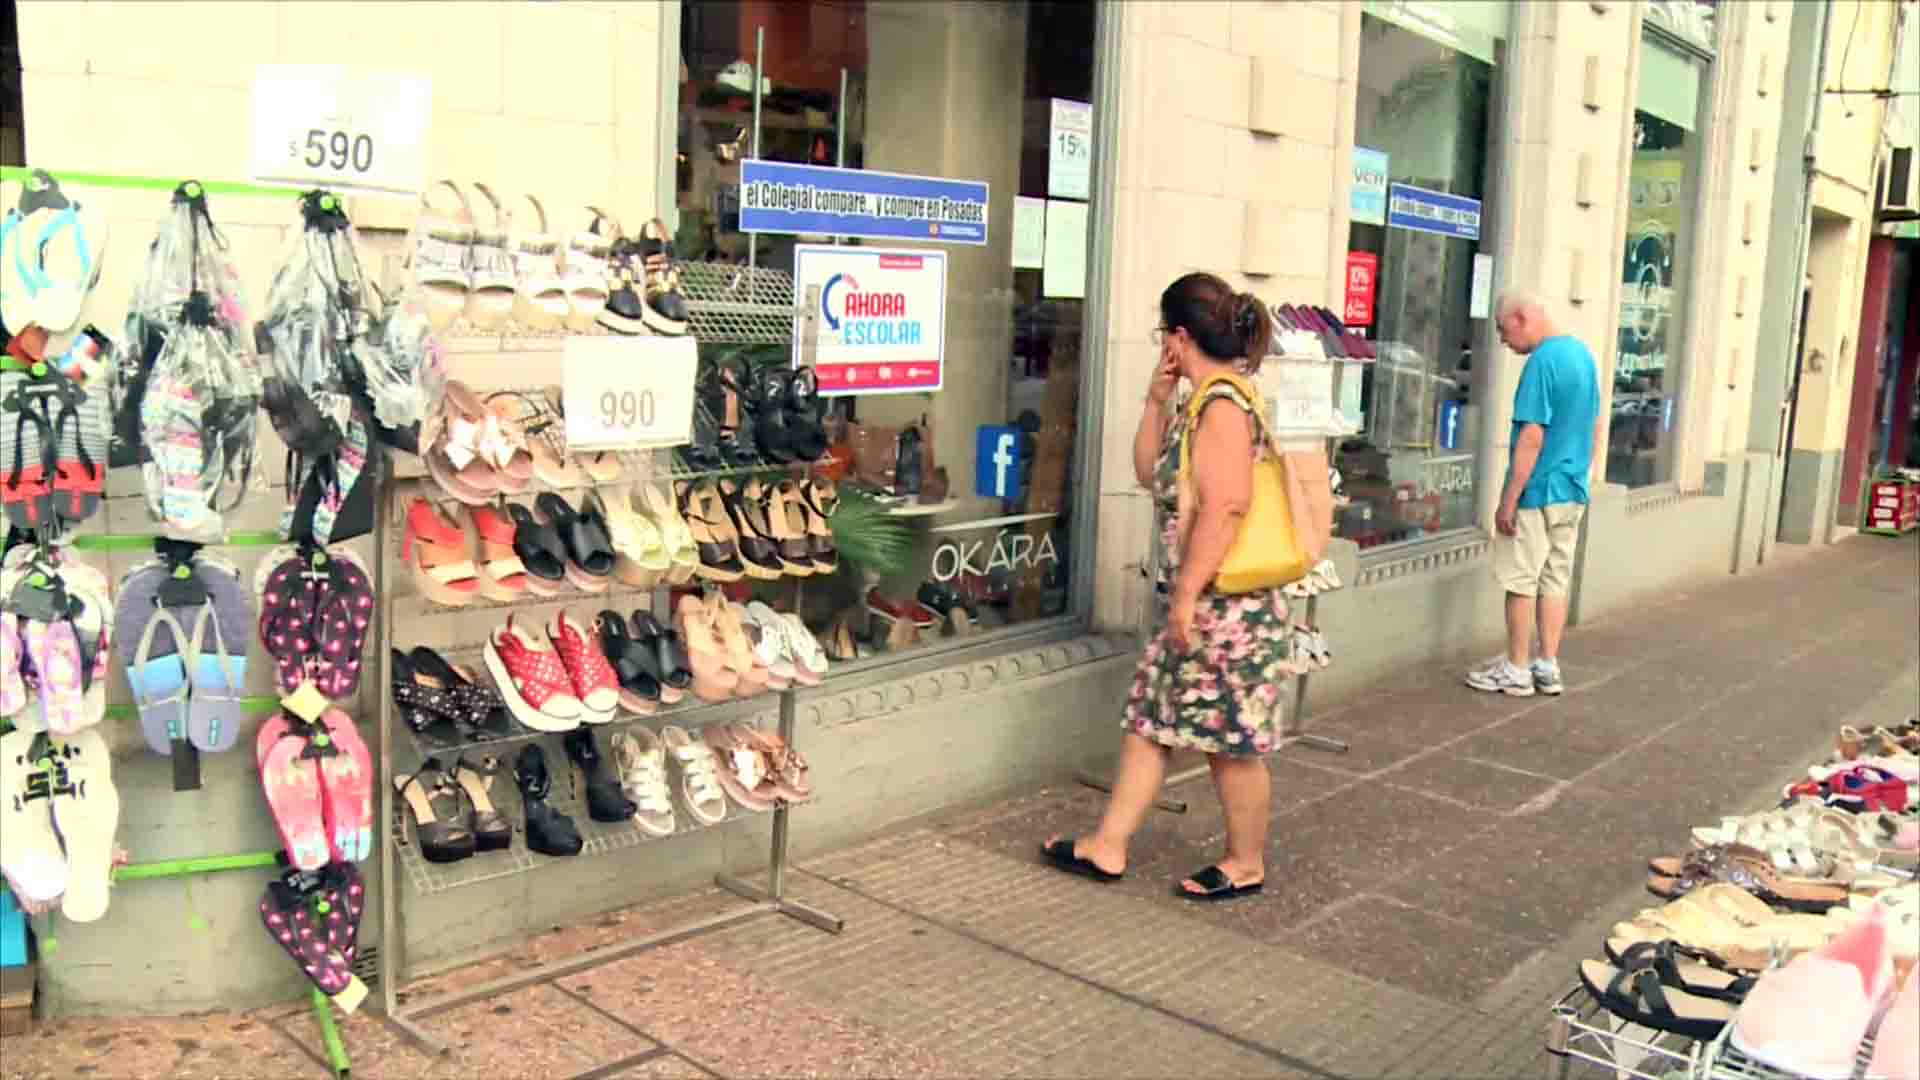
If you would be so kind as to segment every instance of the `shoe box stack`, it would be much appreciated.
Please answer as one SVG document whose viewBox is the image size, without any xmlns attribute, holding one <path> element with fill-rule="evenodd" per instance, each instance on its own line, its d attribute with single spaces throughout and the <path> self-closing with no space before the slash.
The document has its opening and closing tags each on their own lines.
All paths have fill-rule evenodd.
<svg viewBox="0 0 1920 1080">
<path fill-rule="evenodd" d="M 1647 889 L 1667 902 L 1615 925 L 1601 947 L 1605 958 L 1582 961 L 1578 972 L 1585 991 L 1617 1020 L 1711 1045 L 1708 1056 L 1764 1068 L 1709 1074 L 1815 1077 L 1871 1076 L 1877 1080 L 1920 1080 L 1920 881 L 1920 719 L 1910 719 L 1895 728 L 1841 729 L 1833 756 L 1784 791 L 1780 806 L 1693 829 L 1691 851 L 1649 860 Z"/>
</svg>

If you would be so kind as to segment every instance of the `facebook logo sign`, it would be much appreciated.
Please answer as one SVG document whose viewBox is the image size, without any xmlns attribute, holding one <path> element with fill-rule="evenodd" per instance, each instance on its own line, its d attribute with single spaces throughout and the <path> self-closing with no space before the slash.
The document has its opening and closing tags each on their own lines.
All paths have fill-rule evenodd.
<svg viewBox="0 0 1920 1080">
<path fill-rule="evenodd" d="M 1461 434 L 1462 412 L 1462 403 L 1456 400 L 1447 400 L 1440 403 L 1438 415 L 1438 439 L 1441 450 L 1457 450 Z"/>
<path fill-rule="evenodd" d="M 975 495 L 1012 500 L 1019 498 L 1021 476 L 1020 459 L 1021 429 L 1011 425 L 984 425 L 978 428 L 976 443 L 976 472 Z"/>
</svg>

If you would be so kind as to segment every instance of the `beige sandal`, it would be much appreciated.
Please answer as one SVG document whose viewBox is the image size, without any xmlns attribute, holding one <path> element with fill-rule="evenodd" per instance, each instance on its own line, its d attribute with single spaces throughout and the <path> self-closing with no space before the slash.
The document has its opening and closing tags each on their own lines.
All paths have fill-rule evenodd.
<svg viewBox="0 0 1920 1080">
<path fill-rule="evenodd" d="M 414 227 L 408 241 L 408 265 L 414 285 L 419 289 L 429 324 L 435 331 L 443 331 L 461 316 L 467 303 L 472 279 L 468 262 L 474 231 L 470 206 L 463 192 L 450 181 L 442 180 L 422 193 Z M 446 211 L 432 205 L 431 196 L 443 186 L 460 201 L 458 210 Z"/>
<path fill-rule="evenodd" d="M 566 252 L 563 282 L 567 307 L 566 328 L 578 333 L 592 330 L 599 312 L 605 307 L 608 297 L 607 287 L 609 260 L 612 245 L 619 236 L 618 223 L 598 208 L 586 207 L 593 217 L 587 229 L 574 234 Z"/>
<path fill-rule="evenodd" d="M 490 222 L 482 227 L 477 225 L 471 251 L 472 284 L 465 310 L 467 320 L 480 330 L 497 330 L 503 327 L 514 312 L 516 287 L 513 259 L 507 248 L 508 219 L 499 201 L 485 184 L 474 182 L 473 187 L 483 195 L 490 209 Z"/>
<path fill-rule="evenodd" d="M 523 198 L 533 209 L 538 228 L 527 231 L 514 229 L 510 246 L 516 278 L 516 288 L 513 309 L 514 318 L 524 326 L 537 330 L 553 330 L 562 327 L 569 314 L 568 298 L 559 271 L 559 243 L 549 232 L 545 209 L 535 196 L 528 194 Z"/>
</svg>

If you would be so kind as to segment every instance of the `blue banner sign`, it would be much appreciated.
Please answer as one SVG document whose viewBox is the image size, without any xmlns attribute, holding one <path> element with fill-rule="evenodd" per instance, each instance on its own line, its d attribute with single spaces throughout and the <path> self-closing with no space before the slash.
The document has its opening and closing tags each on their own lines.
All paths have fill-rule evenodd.
<svg viewBox="0 0 1920 1080">
<path fill-rule="evenodd" d="M 741 161 L 740 230 L 752 233 L 811 234 L 856 238 L 926 241 L 984 246 L 988 237 L 989 184 L 882 172 L 749 160 Z"/>
<path fill-rule="evenodd" d="M 1481 209 L 1480 201 L 1468 197 L 1425 189 L 1395 182 L 1390 186 L 1387 221 L 1389 226 L 1453 237 L 1475 240 L 1479 238 Z"/>
</svg>

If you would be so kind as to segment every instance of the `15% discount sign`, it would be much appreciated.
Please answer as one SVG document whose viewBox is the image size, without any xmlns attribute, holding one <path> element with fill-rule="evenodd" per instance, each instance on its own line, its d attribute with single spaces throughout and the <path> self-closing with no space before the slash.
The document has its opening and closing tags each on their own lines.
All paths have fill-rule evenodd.
<svg viewBox="0 0 1920 1080">
<path fill-rule="evenodd" d="M 255 180 L 406 194 L 418 193 L 425 187 L 427 136 L 432 104 L 431 82 L 423 76 L 386 72 L 361 71 L 338 65 L 262 65 L 256 69 L 253 94 L 252 172 Z"/>
</svg>

